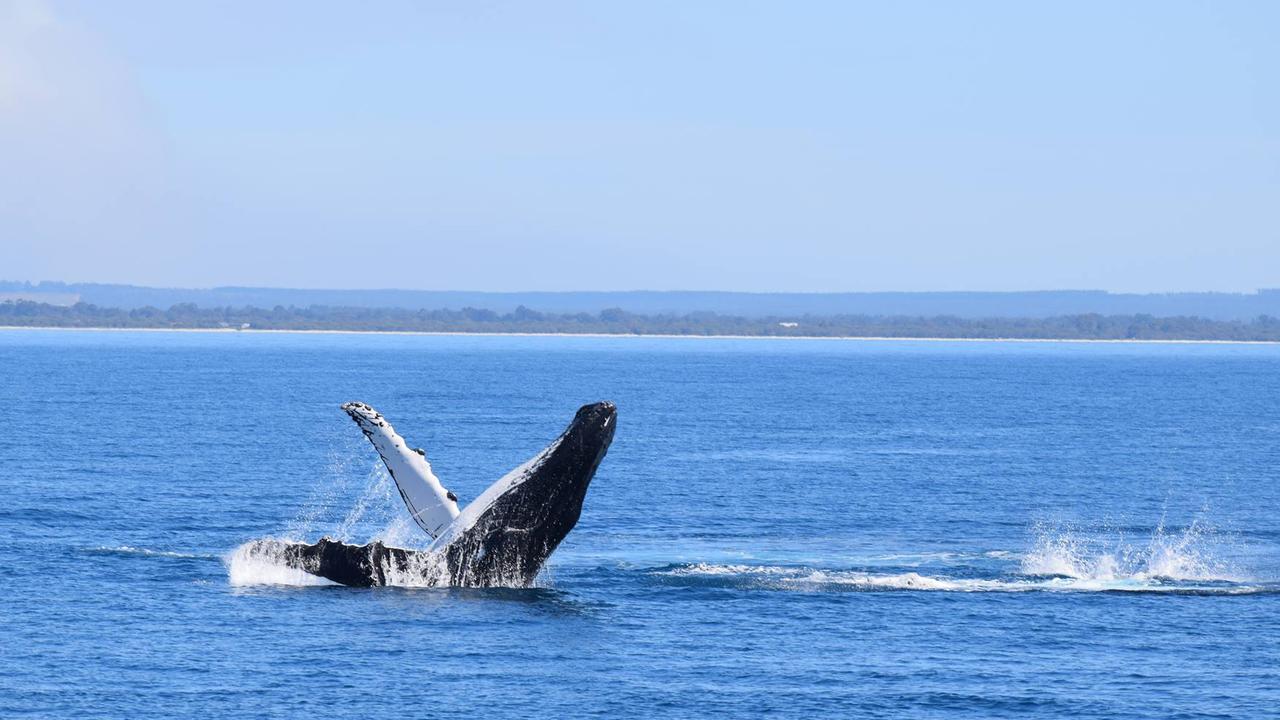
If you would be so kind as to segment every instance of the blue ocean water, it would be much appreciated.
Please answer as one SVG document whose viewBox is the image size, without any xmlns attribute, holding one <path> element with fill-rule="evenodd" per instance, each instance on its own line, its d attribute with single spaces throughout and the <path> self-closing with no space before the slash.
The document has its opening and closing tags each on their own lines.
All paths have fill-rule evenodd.
<svg viewBox="0 0 1280 720">
<path fill-rule="evenodd" d="M 765 714 L 780 717 L 1256 717 L 1278 713 L 1280 690 L 1280 346 L 801 341 L 628 338 L 446 337 L 322 334 L 0 331 L 0 717 L 417 717 L 465 712 L 485 717 L 713 717 Z M 554 438 L 581 404 L 603 398 L 618 403 L 619 431 L 587 498 L 583 516 L 535 588 L 486 590 L 312 586 L 235 554 L 253 538 L 333 536 L 420 544 L 377 457 L 337 405 L 359 399 L 379 408 L 411 443 L 425 447 L 437 474 L 464 502 Z"/>
</svg>

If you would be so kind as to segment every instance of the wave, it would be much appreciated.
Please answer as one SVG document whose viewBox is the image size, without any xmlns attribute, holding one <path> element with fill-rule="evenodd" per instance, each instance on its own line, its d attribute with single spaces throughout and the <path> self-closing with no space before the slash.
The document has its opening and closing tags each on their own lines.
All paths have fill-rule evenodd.
<svg viewBox="0 0 1280 720">
<path fill-rule="evenodd" d="M 786 566 L 764 566 L 694 563 L 649 570 L 651 574 L 668 582 L 689 582 L 717 587 L 807 592 L 842 591 L 879 591 L 976 592 L 1078 592 L 1163 593 L 1193 595 L 1241 595 L 1265 593 L 1280 593 L 1280 584 L 1268 583 L 1251 584 L 1225 581 L 1185 582 L 1153 577 L 1138 577 L 1101 579 L 1091 578 L 1009 576 L 990 578 L 961 578 L 920 574 L 916 572 L 888 573 Z"/>
<path fill-rule="evenodd" d="M 106 555 L 137 556 L 145 556 L 186 559 L 216 560 L 222 557 L 216 554 L 188 553 L 173 551 L 156 550 L 126 545 L 118 546 L 101 546 L 83 549 L 89 554 Z"/>
<path fill-rule="evenodd" d="M 877 559 L 895 561 L 890 567 L 869 566 L 847 569 L 833 569 L 803 565 L 757 565 L 701 563 L 674 565 L 650 571 L 666 581 L 691 582 L 729 587 L 805 591 L 852 590 L 966 592 L 1122 592 L 1233 595 L 1280 592 L 1280 582 L 1258 580 L 1229 560 L 1238 549 L 1232 539 L 1197 519 L 1184 529 L 1168 529 L 1162 520 L 1142 541 L 1131 541 L 1126 534 L 1131 529 L 1104 531 L 1040 524 L 1032 526 L 1033 541 L 1028 551 L 994 550 L 963 552 L 889 554 Z"/>
</svg>

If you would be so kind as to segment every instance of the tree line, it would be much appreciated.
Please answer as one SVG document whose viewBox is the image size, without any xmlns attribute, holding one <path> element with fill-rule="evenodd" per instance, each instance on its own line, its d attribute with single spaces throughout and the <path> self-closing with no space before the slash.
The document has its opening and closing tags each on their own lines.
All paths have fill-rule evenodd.
<svg viewBox="0 0 1280 720">
<path fill-rule="evenodd" d="M 638 314 L 615 308 L 595 313 L 543 313 L 521 305 L 509 314 L 474 308 L 425 310 L 321 306 L 229 307 L 202 308 L 187 302 L 164 309 L 149 307 L 127 309 L 104 307 L 86 303 L 62 306 L 19 300 L 0 303 L 0 326 L 171 329 L 251 328 L 256 329 L 445 332 L 470 333 L 538 333 L 705 336 L 715 335 L 991 339 L 1197 340 L 1280 341 L 1280 318 L 1264 315 L 1247 322 L 1176 316 L 1079 314 L 1042 318 L 983 318 L 847 315 L 752 318 L 704 312 L 681 314 Z"/>
</svg>

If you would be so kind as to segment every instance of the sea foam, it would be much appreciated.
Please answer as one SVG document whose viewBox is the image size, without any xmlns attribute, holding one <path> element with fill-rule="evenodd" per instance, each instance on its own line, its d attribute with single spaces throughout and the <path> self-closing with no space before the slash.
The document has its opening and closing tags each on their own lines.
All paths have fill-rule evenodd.
<svg viewBox="0 0 1280 720">
<path fill-rule="evenodd" d="M 1039 524 L 1032 527 L 1033 541 L 1027 552 L 997 549 L 974 553 L 900 553 L 884 556 L 901 560 L 929 557 L 943 566 L 934 565 L 927 573 L 904 567 L 841 569 L 808 566 L 695 563 L 676 565 L 650 571 L 665 581 L 735 588 L 813 592 L 848 590 L 962 592 L 1129 592 L 1233 595 L 1280 592 L 1280 583 L 1258 581 L 1228 560 L 1231 540 L 1198 520 L 1180 530 L 1167 530 L 1163 521 L 1142 541 L 1133 542 L 1120 533 Z"/>
<path fill-rule="evenodd" d="M 740 589 L 809 592 L 864 591 L 911 591 L 968 593 L 985 592 L 1017 593 L 1034 592 L 1118 592 L 1229 595 L 1280 592 L 1280 587 L 1272 584 L 1246 584 L 1230 582 L 1171 582 L 1153 578 L 1110 578 L 1030 577 L 1008 576 L 981 578 L 954 577 L 913 572 L 870 572 L 859 570 L 822 569 L 799 566 L 724 565 L 696 563 L 652 570 L 652 574 L 665 582 Z"/>
</svg>

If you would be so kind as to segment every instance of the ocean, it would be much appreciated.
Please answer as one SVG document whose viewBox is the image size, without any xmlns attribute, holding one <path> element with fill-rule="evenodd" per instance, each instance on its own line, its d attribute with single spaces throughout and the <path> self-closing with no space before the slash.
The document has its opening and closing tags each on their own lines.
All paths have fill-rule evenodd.
<svg viewBox="0 0 1280 720">
<path fill-rule="evenodd" d="M 745 716 L 1182 718 L 1278 716 L 1280 690 L 1280 345 L 1231 345 L 453 336 L 0 330 L 0 717 L 153 718 L 188 717 L 712 717 Z M 412 548 L 424 545 L 376 454 L 338 406 L 353 399 L 372 404 L 429 457 L 439 478 L 465 502 L 555 438 L 582 403 L 612 399 L 618 406 L 618 432 L 586 499 L 581 519 L 533 588 L 345 588 L 249 558 L 238 549 L 255 538 L 377 540 Z"/>
</svg>

